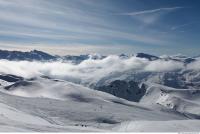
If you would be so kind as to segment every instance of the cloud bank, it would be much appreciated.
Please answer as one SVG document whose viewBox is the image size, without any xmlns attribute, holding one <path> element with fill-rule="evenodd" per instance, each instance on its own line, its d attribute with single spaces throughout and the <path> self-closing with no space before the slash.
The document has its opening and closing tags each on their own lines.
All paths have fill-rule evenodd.
<svg viewBox="0 0 200 134">
<path fill-rule="evenodd" d="M 48 76 L 55 78 L 67 80 L 79 83 L 82 82 L 94 82 L 99 80 L 102 78 L 114 73 L 128 71 L 139 71 L 158 72 L 173 71 L 183 69 L 185 68 L 183 64 L 184 63 L 173 61 L 165 61 L 163 60 L 149 61 L 145 59 L 134 57 L 132 57 L 125 59 L 115 55 L 111 55 L 106 58 L 99 60 L 88 59 L 77 65 L 75 65 L 71 63 L 64 63 L 60 61 L 52 62 L 38 62 L 20 61 L 16 61 L 0 60 L 0 73 L 5 74 L 11 74 L 24 77 L 26 78 L 30 78 L 39 76 L 43 75 Z M 199 61 L 198 63 L 194 63 L 196 67 L 200 64 Z M 194 67 L 194 65 L 188 65 L 188 68 Z"/>
</svg>

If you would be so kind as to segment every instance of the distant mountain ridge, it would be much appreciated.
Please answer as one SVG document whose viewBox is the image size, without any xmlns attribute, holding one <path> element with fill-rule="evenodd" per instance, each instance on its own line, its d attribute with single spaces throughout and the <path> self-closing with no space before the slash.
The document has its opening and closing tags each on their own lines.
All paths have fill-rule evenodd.
<svg viewBox="0 0 200 134">
<path fill-rule="evenodd" d="M 104 56 L 96 54 L 90 55 L 91 54 L 79 55 L 68 55 L 64 56 L 52 55 L 42 51 L 34 50 L 28 52 L 16 51 L 0 50 L 0 59 L 4 59 L 14 61 L 19 61 L 23 60 L 28 61 L 55 61 L 59 60 L 66 61 L 70 61 L 77 64 L 81 62 L 90 58 L 91 59 L 101 59 L 107 57 L 105 56 Z"/>
<path fill-rule="evenodd" d="M 26 60 L 30 61 L 37 60 L 37 61 L 44 60 L 55 60 L 56 58 L 56 57 L 49 54 L 41 51 L 35 50 L 28 52 L 14 51 L 0 50 L 0 59 L 15 60 Z"/>
<path fill-rule="evenodd" d="M 85 60 L 90 59 L 94 59 L 94 60 L 98 59 L 102 59 L 108 57 L 106 56 L 105 56 L 97 54 L 93 54 L 75 55 L 66 55 L 64 56 L 52 55 L 42 51 L 34 50 L 28 52 L 16 51 L 0 50 L 0 59 L 4 59 L 14 61 L 19 61 L 23 60 L 28 61 L 56 61 L 60 60 L 64 62 L 67 61 L 69 61 L 73 63 L 78 64 Z M 125 54 L 117 55 L 121 58 L 129 58 L 132 56 L 134 56 L 140 58 L 146 59 L 150 61 L 159 60 L 159 59 L 166 60 L 172 60 L 179 61 L 185 63 L 185 64 L 190 63 L 195 61 L 196 57 L 178 56 L 161 56 L 159 57 L 157 56 L 144 53 L 139 53 L 129 56 Z"/>
<path fill-rule="evenodd" d="M 153 55 L 142 53 L 138 53 L 137 52 L 136 57 L 143 58 L 147 59 L 151 61 L 159 59 L 159 57 Z"/>
</svg>

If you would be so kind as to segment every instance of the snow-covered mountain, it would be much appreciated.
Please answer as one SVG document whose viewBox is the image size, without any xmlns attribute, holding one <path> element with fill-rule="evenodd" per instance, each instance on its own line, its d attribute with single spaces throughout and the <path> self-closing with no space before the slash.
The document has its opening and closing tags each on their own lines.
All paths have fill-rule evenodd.
<svg viewBox="0 0 200 134">
<path fill-rule="evenodd" d="M 11 52 L 7 51 L 11 56 L 5 56 L 4 52 L 0 53 L 1 58 L 0 63 L 0 131 L 12 131 L 16 132 L 24 131 L 65 132 L 74 131 L 78 132 L 89 131 L 101 132 L 120 131 L 124 132 L 129 131 L 162 132 L 199 131 L 200 120 L 200 59 L 193 57 L 189 57 L 180 55 L 170 56 L 161 56 L 159 57 L 147 54 L 141 53 L 129 56 L 124 54 L 104 56 L 96 54 L 91 55 L 69 56 L 52 56 L 43 52 L 34 50 L 30 52 Z M 20 59 L 21 55 L 24 58 Z M 17 56 L 15 58 L 8 58 Z"/>
<path fill-rule="evenodd" d="M 21 60 L 34 61 L 58 61 L 56 60 L 70 61 L 73 63 L 74 63 L 78 64 L 85 60 L 92 59 L 96 59 L 94 60 L 106 58 L 108 56 L 104 56 L 99 54 L 94 54 L 76 55 L 71 55 L 61 56 L 48 54 L 48 53 L 36 50 L 34 50 L 27 52 L 16 51 L 0 50 L 0 59 L 12 60 L 23 61 Z M 129 58 L 133 56 L 140 58 L 143 58 L 151 61 L 160 59 L 167 60 L 173 60 L 182 62 L 186 63 L 190 63 L 195 61 L 195 58 L 199 59 L 198 58 L 198 56 L 194 57 L 188 57 L 184 55 L 179 54 L 179 55 L 168 56 L 166 55 L 160 56 L 160 57 L 144 53 L 136 53 L 138 54 L 133 54 L 132 56 L 124 54 L 119 55 L 119 57 L 124 58 Z"/>
<path fill-rule="evenodd" d="M 36 50 L 35 50 L 28 52 L 14 51 L 0 50 L 0 59 L 3 59 L 17 61 L 55 61 L 62 60 L 63 62 L 68 61 L 72 62 L 77 64 L 85 60 L 90 59 L 101 59 L 106 57 L 98 54 L 94 54 L 78 55 L 71 55 L 61 56 L 48 54 L 48 53 Z"/>
<path fill-rule="evenodd" d="M 56 57 L 41 51 L 34 50 L 29 52 L 13 51 L 0 50 L 0 59 L 15 60 L 26 60 L 30 61 L 37 60 L 37 61 L 42 60 L 55 60 L 56 58 Z"/>
</svg>

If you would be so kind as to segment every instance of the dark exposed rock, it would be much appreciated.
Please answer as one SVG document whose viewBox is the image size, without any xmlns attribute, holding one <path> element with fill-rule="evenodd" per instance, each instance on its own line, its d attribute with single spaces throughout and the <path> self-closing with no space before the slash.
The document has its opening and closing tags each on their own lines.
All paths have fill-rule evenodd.
<svg viewBox="0 0 200 134">
<path fill-rule="evenodd" d="M 143 86 L 140 87 L 138 82 L 130 81 L 127 82 L 127 81 L 116 80 L 110 83 L 110 84 L 94 88 L 100 91 L 103 91 L 114 95 L 115 96 L 126 99 L 132 101 L 137 102 L 142 98 L 146 91 L 145 87 Z"/>
</svg>

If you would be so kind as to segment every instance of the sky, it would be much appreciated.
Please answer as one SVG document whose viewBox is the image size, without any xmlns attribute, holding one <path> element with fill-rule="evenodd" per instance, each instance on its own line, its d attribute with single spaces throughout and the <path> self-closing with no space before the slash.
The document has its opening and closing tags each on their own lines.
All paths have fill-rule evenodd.
<svg viewBox="0 0 200 134">
<path fill-rule="evenodd" d="M 192 56 L 200 54 L 200 0 L 0 0 L 0 49 L 15 50 L 19 50 L 24 51 L 36 49 L 45 51 L 53 54 L 64 55 L 72 54 L 74 55 L 90 53 L 111 54 L 122 54 L 120 53 L 131 54 L 141 52 L 160 55 L 182 54 Z"/>
</svg>

